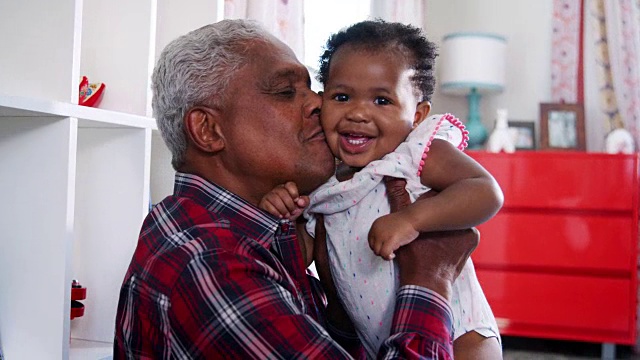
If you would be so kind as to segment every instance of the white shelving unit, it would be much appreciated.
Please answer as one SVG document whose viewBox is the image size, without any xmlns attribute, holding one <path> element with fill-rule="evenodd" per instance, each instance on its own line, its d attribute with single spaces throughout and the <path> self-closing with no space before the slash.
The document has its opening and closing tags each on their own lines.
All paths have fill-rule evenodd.
<svg viewBox="0 0 640 360">
<path fill-rule="evenodd" d="M 157 133 L 150 109 L 149 77 L 158 53 L 170 40 L 187 31 L 215 21 L 219 0 L 136 0 L 87 1 L 79 0 L 0 0 L 0 177 L 2 196 L 0 203 L 0 346 L 6 359 L 102 359 L 110 357 L 116 308 L 121 283 L 135 247 L 140 226 L 148 210 L 151 195 L 155 203 L 170 192 L 173 177 L 168 154 Z M 107 86 L 99 109 L 77 106 L 79 78 L 84 74 L 93 82 L 104 82 Z M 75 277 L 88 289 L 84 316 L 70 321 L 70 286 Z"/>
</svg>

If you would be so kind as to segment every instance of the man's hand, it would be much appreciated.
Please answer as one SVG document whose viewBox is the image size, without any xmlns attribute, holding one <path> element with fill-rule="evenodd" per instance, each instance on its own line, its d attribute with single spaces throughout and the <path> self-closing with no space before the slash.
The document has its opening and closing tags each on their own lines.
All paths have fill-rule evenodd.
<svg viewBox="0 0 640 360">
<path fill-rule="evenodd" d="M 421 233 L 415 240 L 406 245 L 399 248 L 396 252 L 396 257 L 400 270 L 400 285 L 415 285 L 431 289 L 447 299 L 451 299 L 451 285 L 460 273 L 470 255 L 479 243 L 479 233 L 474 228 L 464 230 Z M 401 179 L 384 178 L 392 214 L 411 204 L 409 196 L 405 189 L 406 181 Z M 430 201 L 426 198 L 436 195 L 436 193 L 429 192 L 420 197 L 417 201 Z"/>
</svg>

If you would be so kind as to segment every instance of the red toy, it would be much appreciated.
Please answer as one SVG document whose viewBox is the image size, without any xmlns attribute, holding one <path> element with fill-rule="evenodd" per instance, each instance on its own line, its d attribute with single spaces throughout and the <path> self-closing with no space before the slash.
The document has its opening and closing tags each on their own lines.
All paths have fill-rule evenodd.
<svg viewBox="0 0 640 360">
<path fill-rule="evenodd" d="M 77 300 L 82 300 L 86 299 L 86 287 L 82 287 L 78 281 L 74 279 L 72 282 L 71 295 L 71 313 L 70 317 L 72 321 L 74 318 L 83 316 L 85 308 L 83 303 Z"/>
<path fill-rule="evenodd" d="M 104 83 L 89 83 L 87 76 L 82 76 L 80 83 L 79 92 L 79 105 L 93 107 L 97 107 L 100 101 L 106 87 Z"/>
</svg>

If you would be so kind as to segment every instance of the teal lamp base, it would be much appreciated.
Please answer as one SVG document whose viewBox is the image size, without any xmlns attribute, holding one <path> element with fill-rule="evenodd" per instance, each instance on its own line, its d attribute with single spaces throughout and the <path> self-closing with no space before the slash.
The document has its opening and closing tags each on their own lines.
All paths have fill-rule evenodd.
<svg viewBox="0 0 640 360">
<path fill-rule="evenodd" d="M 482 123 L 480 119 L 479 106 L 480 96 L 476 88 L 472 88 L 470 94 L 467 96 L 469 105 L 469 114 L 468 120 L 465 125 L 466 129 L 469 132 L 468 149 L 478 149 L 482 148 L 488 137 L 488 132 L 486 128 Z"/>
</svg>

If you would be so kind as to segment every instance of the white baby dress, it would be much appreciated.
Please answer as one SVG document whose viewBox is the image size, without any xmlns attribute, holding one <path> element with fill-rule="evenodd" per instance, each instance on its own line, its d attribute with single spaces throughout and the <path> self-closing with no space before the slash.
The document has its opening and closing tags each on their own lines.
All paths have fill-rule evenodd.
<svg viewBox="0 0 640 360">
<path fill-rule="evenodd" d="M 389 337 L 394 308 L 396 290 L 399 286 L 397 266 L 394 261 L 387 261 L 374 254 L 368 244 L 368 231 L 376 218 L 390 213 L 383 180 L 384 175 L 407 179 L 406 187 L 412 201 L 430 189 L 421 184 L 419 175 L 433 138 L 447 140 L 462 151 L 466 146 L 466 132 L 461 122 L 450 114 L 430 116 L 417 126 L 396 150 L 380 159 L 372 162 L 354 175 L 352 179 L 340 183 L 334 176 L 310 195 L 311 203 L 304 213 L 307 218 L 307 231 L 314 237 L 315 225 L 314 213 L 323 214 L 327 233 L 327 243 L 332 274 L 340 297 L 353 322 L 370 358 L 374 358 L 382 342 Z M 500 335 L 494 317 L 478 281 L 470 258 L 454 284 L 451 305 L 454 317 L 454 339 L 472 329 L 487 337 Z"/>
</svg>

